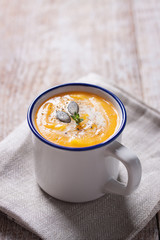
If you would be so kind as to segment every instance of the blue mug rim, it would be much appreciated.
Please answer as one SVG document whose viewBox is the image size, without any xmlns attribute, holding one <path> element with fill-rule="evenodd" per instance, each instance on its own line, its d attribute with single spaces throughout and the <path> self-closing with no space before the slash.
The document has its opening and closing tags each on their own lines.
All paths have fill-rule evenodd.
<svg viewBox="0 0 160 240">
<path fill-rule="evenodd" d="M 29 107 L 27 113 L 27 118 L 28 124 L 33 134 L 40 140 L 46 144 L 48 144 L 48 145 L 62 150 L 75 151 L 82 151 L 93 150 L 104 146 L 109 144 L 115 140 L 122 132 L 123 131 L 126 124 L 127 118 L 126 110 L 123 103 L 122 102 L 115 94 L 108 90 L 104 88 L 93 84 L 83 83 L 65 83 L 67 84 L 63 84 L 50 88 L 47 90 L 43 92 L 35 98 Z M 39 99 L 49 92 L 55 90 L 55 89 L 67 86 L 79 86 L 91 87 L 99 89 L 102 91 L 103 91 L 113 97 L 116 101 L 120 107 L 122 112 L 122 119 L 121 124 L 119 128 L 116 133 L 112 135 L 109 139 L 101 143 L 94 145 L 86 147 L 79 147 L 81 148 L 73 147 L 68 147 L 59 145 L 49 141 L 40 135 L 40 134 L 36 129 L 34 126 L 32 119 L 32 113 L 35 105 Z"/>
</svg>

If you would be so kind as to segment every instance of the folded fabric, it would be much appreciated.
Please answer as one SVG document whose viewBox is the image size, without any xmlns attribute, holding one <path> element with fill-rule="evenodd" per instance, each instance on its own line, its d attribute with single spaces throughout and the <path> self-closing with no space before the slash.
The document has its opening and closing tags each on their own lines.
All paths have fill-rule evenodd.
<svg viewBox="0 0 160 240">
<path fill-rule="evenodd" d="M 160 114 L 135 99 L 123 91 L 115 87 L 107 85 L 100 77 L 94 74 L 90 74 L 78 81 L 85 82 L 94 83 L 107 88 L 120 97 L 126 107 L 128 118 L 126 127 L 123 133 L 122 143 L 137 154 L 142 164 L 142 179 L 139 187 L 132 195 L 125 197 L 108 193 L 103 197 L 97 200 L 91 202 L 79 204 L 66 203 L 53 198 L 40 189 L 35 180 L 33 161 L 31 134 L 26 121 L 21 125 L 0 143 L 0 210 L 12 218 L 18 223 L 36 234 L 42 239 L 67 240 L 121 240 L 130 239 L 145 226 L 160 209 L 160 130 Z M 119 177 L 123 181 L 127 174 L 122 166 Z"/>
</svg>

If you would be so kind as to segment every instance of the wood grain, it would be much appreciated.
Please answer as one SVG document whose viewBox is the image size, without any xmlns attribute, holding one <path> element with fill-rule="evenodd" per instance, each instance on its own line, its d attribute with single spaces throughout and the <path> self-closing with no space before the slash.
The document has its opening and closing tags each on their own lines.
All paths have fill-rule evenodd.
<svg viewBox="0 0 160 240">
<path fill-rule="evenodd" d="M 141 90 L 134 37 L 130 3 L 126 0 L 96 1 L 89 0 L 75 1 L 68 1 L 63 4 L 59 1 L 24 1 L 0 0 L 1 15 L 0 28 L 0 38 L 2 43 L 0 46 L 1 58 L 1 69 L 0 74 L 1 82 L 0 99 L 4 99 L 0 103 L 1 112 L 5 113 L 1 116 L 0 123 L 3 127 L 0 132 L 1 139 L 5 136 L 26 117 L 27 108 L 32 99 L 43 90 L 54 85 L 59 83 L 72 81 L 92 71 L 100 74 L 104 76 L 106 80 L 119 85 L 132 93 L 136 92 L 137 96 L 141 97 Z M 10 109 L 9 114 L 5 109 Z M 22 114 L 16 114 L 17 110 Z M 14 100 L 14 110 L 12 102 Z"/>
<path fill-rule="evenodd" d="M 0 139 L 2 139 L 25 119 L 28 106 L 33 98 L 42 91 L 54 85 L 66 82 L 70 82 L 90 72 L 95 72 L 104 76 L 107 82 L 114 83 L 137 97 L 153 107 L 158 108 L 160 102 L 159 73 L 160 69 L 159 65 L 160 43 L 159 39 L 160 33 L 160 22 L 159 17 L 160 3 L 155 0 L 144 1 L 134 0 L 98 0 L 83 0 L 79 1 L 73 0 L 62 1 L 54 0 L 30 0 L 26 1 L 22 0 L 0 0 L 0 108 Z M 9 220 L 5 216 L 0 216 L 0 239 L 37 239 L 33 235 Z M 156 218 L 154 218 L 141 233 L 137 235 L 136 240 L 145 239 L 152 239 L 157 240 L 158 235 L 157 231 Z"/>
<path fill-rule="evenodd" d="M 135 27 L 135 31 L 137 47 L 138 61 L 139 69 L 142 83 L 143 99 L 146 103 L 155 108 L 160 109 L 160 0 L 151 0 L 147 1 L 143 0 L 140 1 L 136 0 L 132 0 L 133 11 L 133 15 Z"/>
</svg>

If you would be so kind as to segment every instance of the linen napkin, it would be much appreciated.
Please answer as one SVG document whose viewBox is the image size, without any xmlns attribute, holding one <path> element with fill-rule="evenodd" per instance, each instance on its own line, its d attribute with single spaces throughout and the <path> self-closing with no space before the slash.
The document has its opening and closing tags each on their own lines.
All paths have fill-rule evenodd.
<svg viewBox="0 0 160 240">
<path fill-rule="evenodd" d="M 139 187 L 132 195 L 125 197 L 108 193 L 103 197 L 97 200 L 91 202 L 79 204 L 66 203 L 53 198 L 40 189 L 35 180 L 33 165 L 31 134 L 26 121 L 21 125 L 0 143 L 0 210 L 12 218 L 18 223 L 36 234 L 42 239 L 67 240 L 119 240 L 132 239 L 151 219 L 160 209 L 160 119 L 160 114 L 135 99 L 125 92 L 115 87 L 106 85 L 102 78 L 94 74 L 90 74 L 78 81 L 85 82 L 94 83 L 107 88 L 119 96 L 127 109 L 128 119 L 126 127 L 123 133 L 123 138 L 122 143 L 136 153 L 140 159 L 142 166 L 142 179 Z M 125 171 L 122 167 L 119 176 L 122 181 L 125 177 Z"/>
</svg>

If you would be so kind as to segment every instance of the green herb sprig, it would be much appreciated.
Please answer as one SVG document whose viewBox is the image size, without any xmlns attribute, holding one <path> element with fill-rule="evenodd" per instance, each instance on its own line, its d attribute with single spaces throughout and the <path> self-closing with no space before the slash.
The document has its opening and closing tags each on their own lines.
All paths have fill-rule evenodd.
<svg viewBox="0 0 160 240">
<path fill-rule="evenodd" d="M 75 111 L 74 115 L 71 115 L 72 118 L 76 123 L 78 126 L 80 122 L 81 123 L 84 119 L 80 118 L 80 117 L 79 113 L 76 113 Z"/>
</svg>

